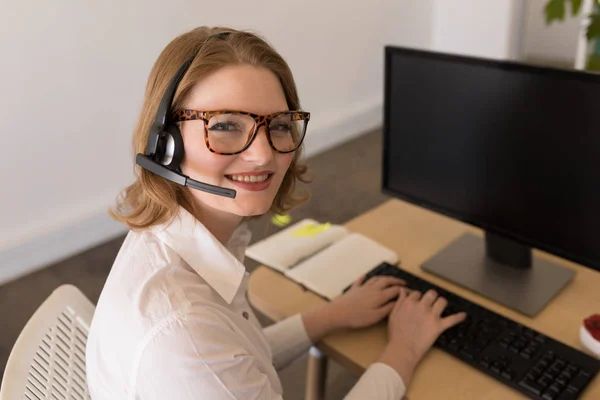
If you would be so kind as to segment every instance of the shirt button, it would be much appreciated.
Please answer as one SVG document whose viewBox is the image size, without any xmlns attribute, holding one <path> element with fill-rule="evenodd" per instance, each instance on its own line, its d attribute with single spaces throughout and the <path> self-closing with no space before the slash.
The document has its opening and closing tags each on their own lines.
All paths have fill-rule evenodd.
<svg viewBox="0 0 600 400">
<path fill-rule="evenodd" d="M 244 311 L 242 314 L 245 319 L 248 319 L 249 317 L 249 316 L 248 312 Z"/>
</svg>

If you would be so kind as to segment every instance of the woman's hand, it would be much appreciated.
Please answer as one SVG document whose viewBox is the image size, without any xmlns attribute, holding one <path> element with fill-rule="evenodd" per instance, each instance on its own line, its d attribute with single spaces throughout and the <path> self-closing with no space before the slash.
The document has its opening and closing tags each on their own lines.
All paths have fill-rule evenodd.
<svg viewBox="0 0 600 400">
<path fill-rule="evenodd" d="M 396 369 L 403 379 L 406 385 L 412 378 L 413 371 L 422 358 L 442 332 L 463 321 L 466 317 L 466 313 L 459 313 L 443 317 L 442 314 L 447 304 L 447 300 L 439 296 L 434 290 L 429 290 L 423 295 L 418 291 L 413 291 L 409 293 L 403 289 L 388 319 L 388 327 L 389 339 L 388 344 L 380 360 Z"/>
<path fill-rule="evenodd" d="M 376 323 L 389 315 L 395 304 L 394 299 L 399 296 L 400 290 L 406 283 L 398 278 L 379 276 L 373 277 L 363 284 L 364 275 L 357 279 L 348 291 L 331 302 L 313 309 L 302 314 L 303 321 L 307 334 L 313 343 L 318 342 L 321 338 L 338 329 L 365 327 Z"/>
<path fill-rule="evenodd" d="M 360 276 L 346 293 L 333 300 L 331 306 L 334 310 L 334 316 L 339 322 L 340 328 L 351 328 L 355 329 L 369 326 L 378 322 L 389 315 L 395 304 L 395 299 L 399 296 L 401 288 L 405 286 L 405 282 L 397 278 L 388 276 L 376 276 L 363 283 L 365 276 Z"/>
</svg>

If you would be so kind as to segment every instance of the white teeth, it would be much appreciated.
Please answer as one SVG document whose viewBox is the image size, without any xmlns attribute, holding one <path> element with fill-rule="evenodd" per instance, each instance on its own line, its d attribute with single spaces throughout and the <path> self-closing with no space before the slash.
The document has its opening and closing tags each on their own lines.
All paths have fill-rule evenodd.
<svg viewBox="0 0 600 400">
<path fill-rule="evenodd" d="M 264 175 L 254 175 L 250 176 L 246 175 L 247 176 L 241 175 L 232 175 L 230 176 L 232 180 L 251 183 L 250 182 L 254 183 L 261 182 L 265 181 L 268 177 L 270 175 L 266 174 L 262 174 Z"/>
</svg>

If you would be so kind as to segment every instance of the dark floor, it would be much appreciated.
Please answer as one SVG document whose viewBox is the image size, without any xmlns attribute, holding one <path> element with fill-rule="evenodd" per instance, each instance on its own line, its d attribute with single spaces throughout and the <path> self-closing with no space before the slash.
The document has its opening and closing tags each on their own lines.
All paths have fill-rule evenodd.
<svg viewBox="0 0 600 400">
<path fill-rule="evenodd" d="M 381 131 L 374 131 L 309 159 L 308 164 L 315 179 L 309 186 L 312 197 L 308 203 L 290 213 L 294 221 L 309 217 L 321 222 L 343 223 L 388 199 L 380 190 L 381 162 Z M 92 302 L 96 303 L 112 264 L 123 239 L 121 237 L 0 287 L 0 319 L 2 326 L 0 333 L 0 376 L 2 376 L 9 353 L 19 333 L 29 318 L 46 297 L 59 285 L 69 283 L 79 287 Z M 304 398 L 304 384 L 306 359 L 304 356 L 280 373 L 287 400 Z M 334 364 L 330 363 L 327 389 L 328 399 L 341 399 L 357 379 Z M 279 230 L 265 217 L 251 222 L 254 242 Z M 256 267 L 256 263 L 248 259 L 246 264 L 249 271 Z M 270 323 L 262 318 L 264 324 Z"/>
</svg>

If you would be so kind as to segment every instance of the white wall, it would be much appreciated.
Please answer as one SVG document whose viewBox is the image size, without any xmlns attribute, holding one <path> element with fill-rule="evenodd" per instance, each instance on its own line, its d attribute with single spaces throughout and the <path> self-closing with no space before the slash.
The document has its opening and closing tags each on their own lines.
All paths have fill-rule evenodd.
<svg viewBox="0 0 600 400">
<path fill-rule="evenodd" d="M 433 29 L 434 5 L 436 0 L 383 0 L 382 15 L 382 22 L 379 28 L 382 30 L 383 40 L 385 44 L 417 48 L 431 48 Z"/>
<path fill-rule="evenodd" d="M 544 8 L 548 0 L 527 0 L 527 18 L 525 35 L 524 54 L 525 59 L 573 67 L 576 54 L 577 43 L 581 21 L 581 17 L 572 17 L 570 8 L 567 6 L 567 18 L 563 21 L 555 21 L 550 25 L 546 24 L 544 12 Z"/>
<path fill-rule="evenodd" d="M 311 154 L 381 125 L 383 42 L 426 48 L 430 38 L 432 1 L 407 0 L 402 2 L 387 0 L 352 3 L 343 0 L 287 2 L 268 0 L 248 2 L 237 1 L 147 0 L 84 2 L 77 0 L 55 0 L 46 6 L 24 2 L 4 2 L 0 14 L 0 111 L 0 134 L 2 138 L 4 159 L 0 174 L 2 193 L 0 201 L 0 282 L 9 280 L 106 240 L 125 231 L 122 227 L 108 218 L 106 211 L 119 191 L 132 180 L 131 132 L 141 105 L 146 80 L 152 65 L 162 48 L 177 35 L 199 25 L 225 25 L 242 29 L 252 29 L 264 35 L 287 60 L 295 74 L 303 107 L 313 113 L 306 143 Z"/>
<path fill-rule="evenodd" d="M 440 51 L 488 58 L 505 59 L 519 59 L 521 50 L 521 33 L 526 0 L 496 0 L 492 1 L 458 0 L 435 0 L 433 18 L 432 49 Z"/>
</svg>

